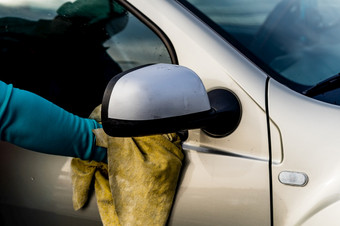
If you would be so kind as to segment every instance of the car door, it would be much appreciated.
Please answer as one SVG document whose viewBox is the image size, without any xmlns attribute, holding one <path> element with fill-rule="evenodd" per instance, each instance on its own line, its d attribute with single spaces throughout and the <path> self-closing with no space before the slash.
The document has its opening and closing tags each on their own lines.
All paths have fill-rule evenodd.
<svg viewBox="0 0 340 226">
<path fill-rule="evenodd" d="M 131 0 L 119 2 L 129 11 L 129 18 L 117 18 L 121 23 L 133 24 L 141 21 L 149 27 L 153 32 L 143 26 L 118 28 L 112 23 L 105 24 L 106 31 L 114 35 L 99 46 L 105 49 L 105 55 L 100 55 L 100 63 L 115 69 L 125 70 L 142 64 L 158 62 L 177 63 L 189 67 L 199 75 L 208 91 L 216 89 L 227 89 L 236 95 L 242 105 L 242 116 L 238 128 L 227 136 L 219 137 L 211 136 L 200 130 L 189 131 L 189 138 L 184 142 L 185 160 L 169 224 L 176 225 L 269 225 L 271 221 L 271 162 L 278 163 L 282 162 L 282 152 L 271 154 L 270 147 L 281 147 L 280 133 L 275 124 L 269 120 L 266 108 L 267 102 L 266 95 L 268 76 L 239 51 L 228 41 L 208 26 L 210 22 L 198 18 L 199 13 L 195 9 L 184 2 L 150 0 L 145 2 Z M 50 224 L 81 224 L 85 222 L 91 225 L 100 224 L 94 198 L 90 200 L 88 207 L 81 212 L 72 211 L 69 158 L 50 156 L 26 151 L 6 143 L 0 143 L 5 157 L 2 159 L 1 170 L 8 173 L 2 177 L 2 212 L 8 224 L 20 224 L 25 221 L 29 224 L 45 224 L 54 218 Z M 18 8 L 12 4 L 3 7 L 5 23 L 19 23 L 27 26 L 19 26 L 25 42 L 18 47 L 25 49 L 24 53 L 34 54 L 38 52 L 25 43 L 35 29 L 29 29 L 37 20 L 45 26 L 45 20 L 32 19 L 32 14 L 40 19 L 42 14 L 50 19 L 55 18 L 55 11 L 65 1 L 61 1 L 52 6 L 38 3 Z M 71 96 L 63 95 L 56 102 L 72 110 L 75 102 L 80 109 L 74 109 L 74 113 L 86 116 L 97 103 L 95 99 L 91 99 L 93 105 L 89 105 L 89 100 L 71 90 L 76 86 L 65 86 Z M 44 80 L 48 91 L 39 89 L 40 86 L 33 86 L 31 90 L 48 94 L 59 94 L 60 90 L 56 83 Z M 83 54 L 81 59 L 86 60 L 87 52 L 82 50 L 86 42 L 94 40 L 78 36 L 73 40 L 77 51 Z M 24 87 L 30 84 L 39 84 L 33 79 L 39 79 L 41 71 L 32 78 L 23 77 L 16 81 Z M 90 75 L 93 70 L 81 69 L 80 77 L 72 81 L 78 82 Z M 25 20 L 8 20 L 7 16 L 19 16 L 14 12 L 25 15 Z M 111 64 L 107 65 L 107 54 L 118 64 L 118 68 Z M 63 75 L 64 70 L 50 71 L 54 76 Z M 90 82 L 100 77 L 97 73 L 95 79 L 87 81 L 85 88 L 90 84 L 100 90 L 97 86 Z M 4 41 L 19 43 L 23 41 L 10 38 Z M 149 39 L 149 35 L 154 36 L 155 32 L 161 39 Z M 60 29 L 59 19 L 52 27 Z M 75 61 L 77 66 L 84 65 L 84 61 Z M 268 125 L 270 124 L 271 144 L 268 135 Z M 4 34 L 11 27 L 2 26 Z M 72 65 L 73 60 L 65 61 L 65 65 Z M 12 65 L 5 70 L 15 69 L 22 71 Z M 66 97 L 75 98 L 73 103 Z M 101 74 L 106 75 L 107 70 L 102 70 Z M 26 54 L 21 60 L 29 59 Z M 9 75 L 8 81 L 14 81 Z M 76 100 L 83 100 L 81 105 Z M 76 41 L 82 40 L 79 46 Z"/>
</svg>

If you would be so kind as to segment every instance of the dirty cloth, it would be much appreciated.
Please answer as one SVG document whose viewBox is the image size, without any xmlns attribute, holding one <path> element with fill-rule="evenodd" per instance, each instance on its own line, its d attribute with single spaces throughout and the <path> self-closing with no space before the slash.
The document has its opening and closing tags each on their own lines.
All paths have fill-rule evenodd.
<svg viewBox="0 0 340 226">
<path fill-rule="evenodd" d="M 183 156 L 180 137 L 175 133 L 168 134 L 126 138 L 108 137 L 102 129 L 95 129 L 96 141 L 98 146 L 107 147 L 108 151 L 108 164 L 91 161 L 85 161 L 78 159 L 73 159 L 71 164 L 72 170 L 73 194 L 73 205 L 76 210 L 82 208 L 87 201 L 92 180 L 94 178 L 94 184 L 98 207 L 103 225 L 165 225 L 171 209 L 176 188 L 182 164 Z M 97 108 L 90 117 L 99 120 L 100 116 L 100 108 Z"/>
</svg>

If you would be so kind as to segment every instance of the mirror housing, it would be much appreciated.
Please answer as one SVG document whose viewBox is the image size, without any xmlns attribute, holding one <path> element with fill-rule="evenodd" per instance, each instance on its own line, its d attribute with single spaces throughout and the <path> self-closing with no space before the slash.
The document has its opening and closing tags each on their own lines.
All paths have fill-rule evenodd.
<svg viewBox="0 0 340 226">
<path fill-rule="evenodd" d="M 238 99 L 230 91 L 219 89 L 219 91 L 212 91 L 208 95 L 202 82 L 198 76 L 191 70 L 185 67 L 171 64 L 155 64 L 138 67 L 121 73 L 114 77 L 109 83 L 105 91 L 102 106 L 102 122 L 104 130 L 108 135 L 118 137 L 128 137 L 177 132 L 183 130 L 202 128 L 209 135 L 219 137 L 227 135 L 236 129 L 241 117 L 241 108 Z M 212 101 L 217 107 L 211 106 L 210 101 Z M 230 125 L 225 127 L 227 121 Z M 213 99 L 209 101 L 209 96 Z"/>
</svg>

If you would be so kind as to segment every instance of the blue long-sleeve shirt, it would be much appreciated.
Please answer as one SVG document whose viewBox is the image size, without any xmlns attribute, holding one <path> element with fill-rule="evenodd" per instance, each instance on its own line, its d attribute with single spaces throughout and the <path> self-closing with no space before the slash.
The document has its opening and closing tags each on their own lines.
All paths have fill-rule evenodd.
<svg viewBox="0 0 340 226">
<path fill-rule="evenodd" d="M 30 92 L 18 89 L 1 81 L 0 82 L 0 140 L 9 142 L 21 147 L 39 152 L 50 154 L 75 157 L 87 160 L 106 161 L 107 154 L 106 149 L 95 146 L 95 136 L 92 132 L 92 129 L 101 128 L 101 125 L 92 119 L 87 119 L 79 117 L 70 113 L 41 97 Z"/>
</svg>

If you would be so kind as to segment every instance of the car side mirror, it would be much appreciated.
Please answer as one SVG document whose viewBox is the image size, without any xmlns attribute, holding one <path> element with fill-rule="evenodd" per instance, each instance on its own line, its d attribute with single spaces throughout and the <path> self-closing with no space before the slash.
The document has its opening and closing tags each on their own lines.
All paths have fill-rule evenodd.
<svg viewBox="0 0 340 226">
<path fill-rule="evenodd" d="M 108 135 L 118 137 L 128 137 L 167 133 L 199 128 L 203 129 L 209 136 L 222 137 L 228 135 L 236 129 L 240 121 L 241 115 L 241 106 L 237 97 L 230 91 L 223 89 L 213 90 L 207 93 L 203 84 L 199 77 L 191 70 L 185 67 L 171 64 L 155 64 L 135 68 L 121 73 L 114 77 L 108 84 L 104 94 L 102 105 L 102 122 L 104 130 Z"/>
</svg>

